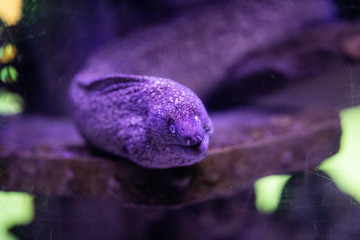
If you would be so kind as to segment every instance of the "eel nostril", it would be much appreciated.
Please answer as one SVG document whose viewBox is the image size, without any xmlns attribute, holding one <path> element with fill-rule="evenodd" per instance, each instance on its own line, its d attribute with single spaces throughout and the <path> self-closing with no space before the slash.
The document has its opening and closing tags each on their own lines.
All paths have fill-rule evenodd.
<svg viewBox="0 0 360 240">
<path fill-rule="evenodd" d="M 186 138 L 185 141 L 186 139 L 186 145 L 188 146 L 192 146 L 197 144 L 201 142 L 202 141 L 202 137 L 199 135 L 194 135 L 196 136 Z"/>
</svg>

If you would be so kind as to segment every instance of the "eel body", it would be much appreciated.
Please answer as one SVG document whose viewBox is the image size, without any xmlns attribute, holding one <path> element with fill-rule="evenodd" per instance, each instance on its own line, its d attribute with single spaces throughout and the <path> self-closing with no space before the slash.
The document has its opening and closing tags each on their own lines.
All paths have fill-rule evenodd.
<svg viewBox="0 0 360 240">
<path fill-rule="evenodd" d="M 102 76 L 108 74 L 117 73 L 160 77 L 172 79 L 186 86 L 196 93 L 204 103 L 211 96 L 215 94 L 230 75 L 234 78 L 238 71 L 238 65 L 243 63 L 249 54 L 259 49 L 263 49 L 276 42 L 284 40 L 298 32 L 307 26 L 317 22 L 327 21 L 333 17 L 334 8 L 330 0 L 263 0 L 255 1 L 233 0 L 225 0 L 223 1 L 212 1 L 179 14 L 164 22 L 139 29 L 123 37 L 114 40 L 96 50 L 89 58 L 80 72 L 83 77 L 83 82 L 87 79 L 93 79 L 93 75 Z M 275 58 L 273 65 L 287 64 L 283 62 L 278 63 Z"/>
<path fill-rule="evenodd" d="M 272 0 L 251 1 L 233 0 L 213 1 L 180 14 L 165 22 L 136 31 L 122 38 L 118 39 L 95 51 L 72 81 L 70 93 L 73 105 L 74 119 L 80 131 L 90 145 L 116 155 L 127 158 L 142 166 L 150 168 L 167 168 L 190 165 L 200 161 L 205 157 L 212 129 L 211 121 L 202 102 L 215 93 L 217 88 L 225 81 L 230 69 L 236 69 L 236 64 L 250 52 L 286 38 L 298 31 L 306 24 L 327 19 L 332 16 L 332 6 L 327 0 L 290 0 L 286 1 Z"/>
</svg>

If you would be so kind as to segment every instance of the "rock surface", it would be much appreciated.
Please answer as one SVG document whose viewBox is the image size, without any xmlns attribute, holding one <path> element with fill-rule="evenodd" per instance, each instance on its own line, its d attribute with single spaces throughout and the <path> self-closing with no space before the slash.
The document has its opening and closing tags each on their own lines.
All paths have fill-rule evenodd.
<svg viewBox="0 0 360 240">
<path fill-rule="evenodd" d="M 80 196 L 115 199 L 126 206 L 139 206 L 178 207 L 203 200 L 221 196 L 230 196 L 249 187 L 257 179 L 267 175 L 294 172 L 314 168 L 323 160 L 337 152 L 341 133 L 338 114 L 330 111 L 305 111 L 286 109 L 259 108 L 258 110 L 250 109 L 235 110 L 212 115 L 215 131 L 211 141 L 207 158 L 194 166 L 164 170 L 155 170 L 142 168 L 126 160 L 91 151 L 86 147 L 69 119 L 53 119 L 37 116 L 21 118 L 4 123 L 0 130 L 0 176 L 1 190 L 22 191 L 39 194 L 48 194 L 58 196 Z"/>
</svg>

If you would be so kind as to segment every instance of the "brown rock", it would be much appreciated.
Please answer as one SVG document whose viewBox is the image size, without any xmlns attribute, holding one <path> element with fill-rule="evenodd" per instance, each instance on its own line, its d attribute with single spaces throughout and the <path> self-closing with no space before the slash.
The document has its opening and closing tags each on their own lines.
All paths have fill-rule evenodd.
<svg viewBox="0 0 360 240">
<path fill-rule="evenodd" d="M 207 158 L 198 164 L 188 167 L 163 170 L 146 169 L 136 165 L 129 161 L 93 152 L 86 147 L 69 119 L 53 119 L 42 117 L 28 117 L 12 121 L 2 126 L 0 137 L 0 175 L 1 190 L 23 191 L 32 193 L 62 196 L 81 196 L 116 199 L 124 205 L 166 206 L 177 207 L 219 196 L 230 196 L 250 186 L 257 179 L 267 175 L 293 172 L 315 167 L 323 160 L 337 152 L 341 133 L 338 113 L 324 111 L 264 110 L 259 111 L 242 109 L 212 115 L 215 131 Z"/>
</svg>

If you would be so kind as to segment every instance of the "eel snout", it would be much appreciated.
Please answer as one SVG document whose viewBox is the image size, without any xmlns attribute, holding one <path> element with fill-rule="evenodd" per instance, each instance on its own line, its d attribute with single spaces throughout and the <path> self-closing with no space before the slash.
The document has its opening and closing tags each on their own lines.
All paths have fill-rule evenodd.
<svg viewBox="0 0 360 240">
<path fill-rule="evenodd" d="M 186 146 L 193 146 L 197 145 L 201 143 L 203 139 L 203 136 L 199 134 L 194 134 L 196 135 L 190 136 L 185 137 L 185 140 Z"/>
</svg>

